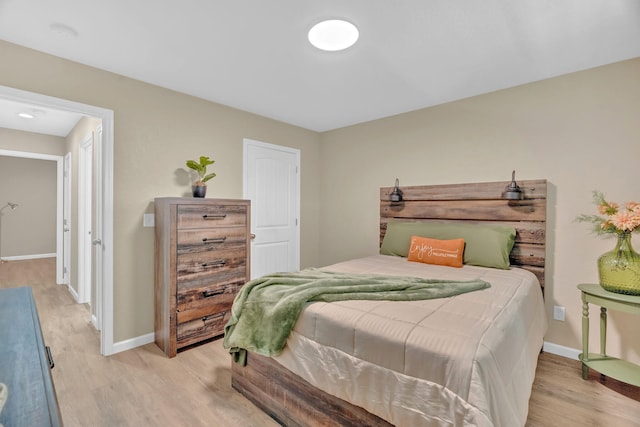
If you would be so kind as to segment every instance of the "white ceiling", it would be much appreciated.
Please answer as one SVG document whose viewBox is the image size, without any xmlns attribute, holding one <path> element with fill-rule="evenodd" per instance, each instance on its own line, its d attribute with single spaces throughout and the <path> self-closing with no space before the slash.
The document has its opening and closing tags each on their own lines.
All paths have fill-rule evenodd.
<svg viewBox="0 0 640 427">
<path fill-rule="evenodd" d="M 0 0 L 0 39 L 68 59 L 316 131 L 329 130 L 631 58 L 640 57 L 640 0 L 320 0 L 239 0 L 235 1 L 207 0 L 112 0 L 108 1 L 56 0 Z M 343 52 L 318 52 L 305 38 L 309 27 L 326 18 L 342 18 L 351 21 L 361 30 L 359 43 Z"/>
<path fill-rule="evenodd" d="M 63 137 L 67 136 L 83 115 L 74 113 L 51 109 L 0 98 L 0 128 L 5 128 L 51 135 Z M 18 115 L 22 113 L 32 114 L 33 118 L 23 118 Z"/>
</svg>

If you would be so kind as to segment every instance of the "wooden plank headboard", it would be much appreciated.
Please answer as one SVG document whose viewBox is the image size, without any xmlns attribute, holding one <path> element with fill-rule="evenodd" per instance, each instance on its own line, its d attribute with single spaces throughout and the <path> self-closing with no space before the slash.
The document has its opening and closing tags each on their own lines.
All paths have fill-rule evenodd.
<svg viewBox="0 0 640 427">
<path fill-rule="evenodd" d="M 387 223 L 393 220 L 409 221 L 464 222 L 509 225 L 516 229 L 516 241 L 510 256 L 510 264 L 533 272 L 538 278 L 544 290 L 544 284 L 547 180 L 524 180 L 517 183 L 525 194 L 524 200 L 506 200 L 501 198 L 501 194 L 511 182 L 498 182 L 418 186 L 401 187 L 403 194 L 403 202 L 393 204 L 389 199 L 394 187 L 384 187 L 380 189 L 380 245 L 386 231 Z"/>
</svg>

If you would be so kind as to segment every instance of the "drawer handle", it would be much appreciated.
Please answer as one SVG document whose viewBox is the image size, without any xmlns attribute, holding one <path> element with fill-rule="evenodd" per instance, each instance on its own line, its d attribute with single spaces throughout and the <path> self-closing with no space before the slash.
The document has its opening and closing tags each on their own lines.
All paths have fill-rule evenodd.
<svg viewBox="0 0 640 427">
<path fill-rule="evenodd" d="M 205 220 L 216 220 L 225 219 L 227 215 L 225 214 L 203 214 L 202 217 Z"/>
<path fill-rule="evenodd" d="M 218 289 L 216 290 L 206 290 L 202 292 L 204 298 L 207 298 L 212 297 L 218 295 L 224 294 L 224 289 Z"/>
<path fill-rule="evenodd" d="M 223 313 L 218 313 L 213 315 L 205 316 L 202 319 L 203 323 L 205 323 L 208 321 L 212 320 L 216 320 L 220 318 L 223 318 L 226 313 L 227 312 L 221 312 Z"/>
<path fill-rule="evenodd" d="M 51 351 L 49 346 L 45 346 L 45 350 L 50 370 L 51 369 L 53 369 L 55 365 L 54 362 Z"/>
<path fill-rule="evenodd" d="M 226 237 L 216 238 L 202 238 L 203 243 L 208 244 L 224 243 L 225 242 L 227 237 L 225 236 Z"/>
<path fill-rule="evenodd" d="M 215 267 L 221 267 L 225 265 L 226 264 L 226 260 L 222 259 L 218 260 L 216 260 L 210 263 L 204 263 L 200 265 L 204 268 Z"/>
</svg>

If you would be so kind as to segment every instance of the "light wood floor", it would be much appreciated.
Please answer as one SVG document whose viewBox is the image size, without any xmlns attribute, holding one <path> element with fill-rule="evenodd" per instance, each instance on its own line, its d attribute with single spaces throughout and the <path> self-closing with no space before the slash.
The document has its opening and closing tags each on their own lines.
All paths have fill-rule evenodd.
<svg viewBox="0 0 640 427">
<path fill-rule="evenodd" d="M 51 348 L 55 363 L 53 377 L 64 423 L 66 427 L 133 426 L 278 426 L 275 422 L 230 388 L 230 360 L 219 340 L 179 353 L 176 358 L 168 359 L 153 343 L 105 358 L 99 355 L 99 336 L 90 324 L 88 308 L 84 305 L 75 304 L 66 287 L 55 285 L 55 259 L 25 260 L 0 264 L 0 288 L 27 286 L 32 287 L 38 308 L 45 341 Z M 546 353 L 540 356 L 536 378 L 532 391 L 527 426 L 592 426 L 613 427 L 640 426 L 640 390 L 592 372 L 588 381 L 582 381 L 580 374 L 580 363 Z"/>
</svg>

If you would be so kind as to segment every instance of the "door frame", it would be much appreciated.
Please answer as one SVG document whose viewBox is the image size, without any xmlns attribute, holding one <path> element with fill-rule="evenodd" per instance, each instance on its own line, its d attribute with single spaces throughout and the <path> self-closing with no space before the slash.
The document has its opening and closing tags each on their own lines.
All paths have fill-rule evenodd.
<svg viewBox="0 0 640 427">
<path fill-rule="evenodd" d="M 67 152 L 63 158 L 63 188 L 62 201 L 63 205 L 62 224 L 63 235 L 62 250 L 62 265 L 59 271 L 63 278 L 57 283 L 68 285 L 70 284 L 71 256 L 71 217 L 72 195 L 72 152 Z M 60 203 L 59 198 L 57 203 Z"/>
<path fill-rule="evenodd" d="M 109 355 L 114 353 L 114 343 L 113 324 L 114 320 L 113 307 L 113 230 L 114 170 L 114 111 L 108 109 L 4 86 L 0 86 L 0 98 L 16 101 L 42 107 L 78 113 L 84 115 L 96 117 L 102 120 L 102 143 L 100 147 L 100 154 L 101 162 L 97 178 L 96 185 L 100 187 L 102 196 L 100 215 L 96 215 L 101 221 L 100 228 L 103 234 L 97 237 L 102 241 L 101 250 L 95 252 L 97 257 L 101 259 L 101 272 L 100 277 L 96 277 L 96 293 L 100 295 L 101 306 L 98 312 L 102 314 L 100 337 L 100 351 L 102 355 Z M 57 215 L 62 218 L 62 203 L 58 203 Z M 62 161 L 58 168 L 62 171 Z M 63 227 L 58 226 L 60 234 Z M 58 185 L 62 187 L 62 178 Z"/>
<path fill-rule="evenodd" d="M 103 236 L 103 228 L 104 222 L 102 218 L 104 210 L 103 186 L 96 185 L 93 189 L 94 211 L 93 232 L 95 236 Z M 96 128 L 94 135 L 93 162 L 93 173 L 99 176 L 103 176 L 102 168 L 103 164 L 102 157 L 103 133 L 102 124 Z M 102 331 L 103 311 L 104 307 L 102 302 L 103 294 L 99 291 L 96 283 L 96 287 L 92 291 L 91 312 L 92 310 L 92 322 L 94 326 L 98 331 Z M 104 255 L 96 255 L 93 267 L 93 277 L 98 278 L 103 278 L 103 269 Z M 92 243 L 92 249 L 96 252 L 103 252 L 104 248 L 103 244 L 96 245 Z"/>
<path fill-rule="evenodd" d="M 78 258 L 77 262 L 78 266 L 78 303 L 89 303 L 90 305 L 93 300 L 91 292 L 92 288 L 92 261 L 93 255 L 92 236 L 93 178 L 93 132 L 89 132 L 82 140 L 78 147 L 78 202 L 77 206 L 78 232 Z"/>
</svg>

